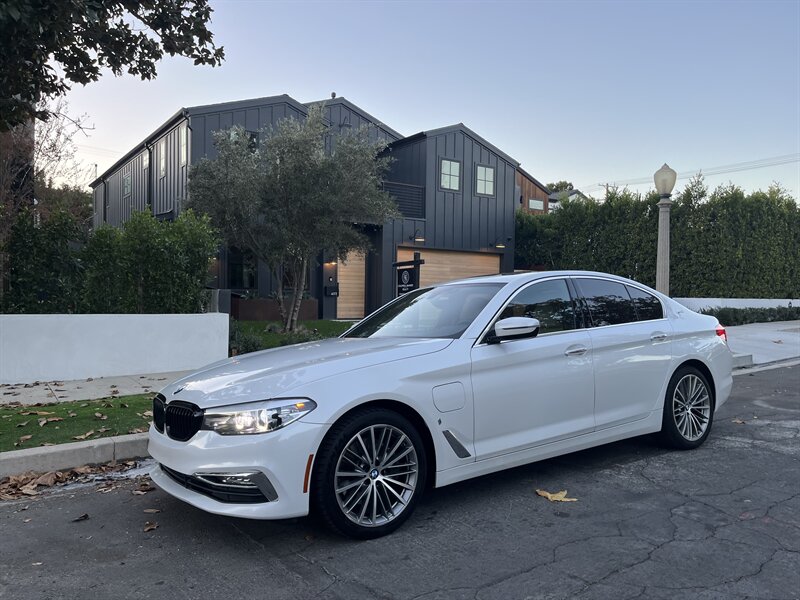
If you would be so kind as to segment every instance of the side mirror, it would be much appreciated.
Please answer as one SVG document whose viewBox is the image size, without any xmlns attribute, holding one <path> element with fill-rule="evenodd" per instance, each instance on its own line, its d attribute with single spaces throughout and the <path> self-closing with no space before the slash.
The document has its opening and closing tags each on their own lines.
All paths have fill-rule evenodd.
<svg viewBox="0 0 800 600">
<path fill-rule="evenodd" d="M 526 317 L 510 317 L 501 320 L 496 323 L 494 327 L 494 334 L 491 340 L 486 340 L 496 343 L 500 341 L 534 337 L 539 333 L 540 323 L 538 319 Z"/>
</svg>

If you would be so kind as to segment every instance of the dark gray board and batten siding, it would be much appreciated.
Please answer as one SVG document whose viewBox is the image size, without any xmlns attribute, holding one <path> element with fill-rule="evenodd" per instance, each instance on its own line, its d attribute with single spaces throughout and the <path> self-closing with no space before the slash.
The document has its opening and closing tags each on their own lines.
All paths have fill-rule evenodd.
<svg viewBox="0 0 800 600">
<path fill-rule="evenodd" d="M 146 210 L 149 203 L 154 215 L 177 215 L 186 196 L 188 165 L 181 164 L 180 149 L 180 135 L 186 135 L 186 121 L 182 120 L 165 133 L 148 144 L 149 150 L 145 147 L 108 176 L 103 178 L 101 183 L 95 187 L 93 196 L 95 204 L 94 223 L 96 227 L 104 222 L 113 226 L 120 226 L 130 218 L 133 212 Z M 125 195 L 124 178 L 130 173 L 131 182 L 130 195 Z M 165 177 L 160 177 L 160 162 L 163 151 L 166 164 Z M 146 152 L 150 153 L 149 166 L 144 169 Z"/>
<path fill-rule="evenodd" d="M 515 199 L 515 176 L 518 163 L 492 148 L 464 126 L 455 126 L 406 138 L 391 146 L 390 155 L 394 159 L 386 180 L 406 184 L 424 186 L 425 219 L 399 219 L 391 221 L 384 226 L 380 244 L 381 266 L 373 270 L 368 277 L 381 279 L 380 284 L 367 287 L 372 290 L 380 289 L 380 298 L 368 298 L 368 308 L 374 308 L 394 297 L 394 270 L 391 265 L 396 259 L 398 246 L 495 253 L 501 255 L 501 272 L 513 272 Z M 440 185 L 440 162 L 441 158 L 460 161 L 461 165 L 460 191 L 443 190 Z M 476 194 L 476 168 L 479 164 L 495 168 L 495 194 L 491 196 Z M 410 239 L 418 229 L 424 235 L 425 242 L 413 243 Z M 499 241 L 507 247 L 502 250 L 493 247 Z"/>
</svg>

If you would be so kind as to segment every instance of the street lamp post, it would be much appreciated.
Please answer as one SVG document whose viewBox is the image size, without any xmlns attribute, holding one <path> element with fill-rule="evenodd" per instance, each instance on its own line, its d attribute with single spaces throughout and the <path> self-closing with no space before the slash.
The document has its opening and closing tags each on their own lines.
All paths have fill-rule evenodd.
<svg viewBox="0 0 800 600">
<path fill-rule="evenodd" d="M 671 194 L 676 182 L 677 173 L 665 163 L 654 175 L 655 187 L 661 199 L 658 203 L 659 211 L 657 257 L 656 274 L 656 289 L 663 294 L 669 295 L 670 249 L 670 212 L 672 204 Z"/>
</svg>

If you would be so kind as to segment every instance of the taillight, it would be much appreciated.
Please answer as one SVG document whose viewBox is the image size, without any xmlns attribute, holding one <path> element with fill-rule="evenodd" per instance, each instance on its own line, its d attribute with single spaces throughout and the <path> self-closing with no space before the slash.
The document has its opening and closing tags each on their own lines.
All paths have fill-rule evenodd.
<svg viewBox="0 0 800 600">
<path fill-rule="evenodd" d="M 728 342 L 727 334 L 725 329 L 722 325 L 718 324 L 715 331 L 716 331 L 716 335 L 722 338 L 725 343 L 729 343 Z"/>
</svg>

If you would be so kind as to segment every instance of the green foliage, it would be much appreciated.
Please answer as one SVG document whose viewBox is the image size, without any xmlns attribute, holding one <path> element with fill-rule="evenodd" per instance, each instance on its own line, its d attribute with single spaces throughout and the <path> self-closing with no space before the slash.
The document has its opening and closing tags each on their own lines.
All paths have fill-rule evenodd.
<svg viewBox="0 0 800 600">
<path fill-rule="evenodd" d="M 800 319 L 800 307 L 753 308 L 733 308 L 722 307 L 704 310 L 703 309 L 702 313 L 714 316 L 725 326 L 732 326 L 756 323 L 797 320 Z"/>
<path fill-rule="evenodd" d="M 549 189 L 551 193 L 556 192 L 561 192 L 570 191 L 574 189 L 573 183 L 565 180 L 560 180 L 560 181 L 552 183 L 547 184 L 547 188 Z"/>
<path fill-rule="evenodd" d="M 8 251 L 11 257 L 10 288 L 5 309 L 9 312 L 40 313 L 86 312 L 93 313 L 196 313 L 204 301 L 209 263 L 218 246 L 218 239 L 208 217 L 185 211 L 173 222 L 160 222 L 147 212 L 135 213 L 121 230 L 102 226 L 85 241 L 74 217 L 62 211 L 43 221 L 40 227 L 35 227 L 31 215 L 21 216 L 11 233 Z"/>
<path fill-rule="evenodd" d="M 99 229 L 90 239 L 85 251 L 87 257 L 84 299 L 87 309 L 92 312 L 163 313 L 189 313 L 199 311 L 208 277 L 209 262 L 216 252 L 218 240 L 208 217 L 196 215 L 189 210 L 182 212 L 174 222 L 160 222 L 147 212 L 135 213 L 120 231 L 105 227 Z"/>
<path fill-rule="evenodd" d="M 185 56 L 194 60 L 194 64 L 219 65 L 224 57 L 223 49 L 214 47 L 212 34 L 207 28 L 212 11 L 207 0 L 178 0 L 167 2 L 152 0 L 133 2 L 118 0 L 93 0 L 89 2 L 75 2 L 60 0 L 9 0 L 0 4 L 0 88 L 0 132 L 35 117 L 47 119 L 48 111 L 37 110 L 36 103 L 41 97 L 63 96 L 72 83 L 86 84 L 98 80 L 104 68 L 119 76 L 125 71 L 144 80 L 154 79 L 156 73 L 156 64 L 165 54 Z"/>
<path fill-rule="evenodd" d="M 8 292 L 4 296 L 4 312 L 27 313 L 70 313 L 78 311 L 79 297 L 78 291 L 82 273 L 78 242 L 82 241 L 82 233 L 72 217 L 64 213 L 57 213 L 37 227 L 32 211 L 22 211 L 12 227 L 6 249 L 9 256 Z"/>
<path fill-rule="evenodd" d="M 715 297 L 791 298 L 800 295 L 800 209 L 786 191 L 776 186 L 747 195 L 737 186 L 721 186 L 709 195 L 701 177 L 690 182 L 673 203 L 671 221 L 671 295 L 677 297 Z M 608 272 L 628 277 L 652 286 L 655 282 L 658 216 L 657 197 L 655 193 L 644 196 L 625 190 L 610 189 L 603 202 L 592 199 L 564 200 L 559 210 L 547 215 L 517 214 L 516 268 L 581 269 Z"/>
<path fill-rule="evenodd" d="M 268 265 L 280 287 L 276 292 L 285 329 L 295 329 L 308 271 L 321 250 L 330 256 L 344 256 L 351 250 L 367 248 L 368 239 L 355 224 L 381 223 L 397 214 L 395 203 L 380 187 L 389 160 L 379 156 L 386 143 L 369 141 L 368 130 L 364 129 L 330 139 L 321 106 L 310 107 L 306 120 L 284 119 L 274 129 L 268 128 L 261 133 L 262 147 L 253 149 L 246 130 L 238 127 L 216 133 L 217 158 L 199 162 L 190 173 L 190 203 L 198 210 L 209 215 L 230 245 L 250 252 Z M 290 304 L 285 306 L 283 284 L 284 278 L 290 286 Z M 330 146 L 336 148 L 331 153 L 325 150 Z"/>
</svg>

